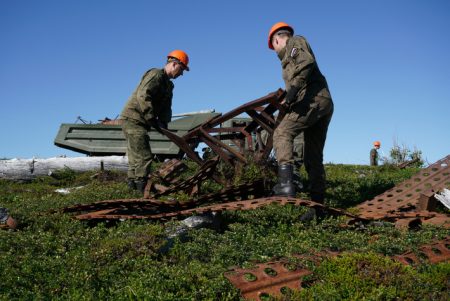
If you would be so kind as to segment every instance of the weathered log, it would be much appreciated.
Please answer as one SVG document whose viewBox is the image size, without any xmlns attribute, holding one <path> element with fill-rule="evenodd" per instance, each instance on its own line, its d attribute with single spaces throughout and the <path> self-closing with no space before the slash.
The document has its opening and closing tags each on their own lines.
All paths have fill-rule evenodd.
<svg viewBox="0 0 450 301">
<path fill-rule="evenodd" d="M 126 171 L 128 167 L 128 158 L 125 156 L 106 156 L 102 157 L 59 157 L 43 159 L 20 159 L 0 160 L 0 179 L 21 180 L 30 180 L 38 176 L 50 175 L 56 171 L 68 168 L 74 171 L 78 172 L 94 170 L 115 170 Z"/>
</svg>

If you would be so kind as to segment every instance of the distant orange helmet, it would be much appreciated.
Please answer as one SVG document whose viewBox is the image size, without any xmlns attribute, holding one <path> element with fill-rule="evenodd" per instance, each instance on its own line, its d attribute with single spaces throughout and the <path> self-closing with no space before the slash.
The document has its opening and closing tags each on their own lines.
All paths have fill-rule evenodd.
<svg viewBox="0 0 450 301">
<path fill-rule="evenodd" d="M 291 26 L 286 23 L 282 22 L 277 22 L 279 23 L 274 24 L 270 30 L 268 37 L 268 44 L 269 48 L 273 50 L 274 48 L 272 44 L 272 38 L 275 33 L 276 32 L 281 29 L 285 29 L 290 31 L 292 35 L 294 34 L 294 30 Z"/>
<path fill-rule="evenodd" d="M 189 64 L 189 58 L 185 51 L 179 50 L 174 50 L 168 54 L 167 58 L 174 58 L 181 62 L 184 66 L 184 69 L 188 71 L 189 71 L 188 62 Z"/>
<path fill-rule="evenodd" d="M 375 146 L 381 147 L 379 146 L 381 145 L 380 141 L 376 141 L 372 144 Z"/>
</svg>

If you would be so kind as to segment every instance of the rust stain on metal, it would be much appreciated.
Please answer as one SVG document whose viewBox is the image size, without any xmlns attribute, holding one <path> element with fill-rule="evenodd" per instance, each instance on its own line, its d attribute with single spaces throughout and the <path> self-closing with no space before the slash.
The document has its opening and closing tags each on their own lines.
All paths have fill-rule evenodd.
<svg viewBox="0 0 450 301">
<path fill-rule="evenodd" d="M 355 207 L 360 210 L 362 217 L 377 219 L 381 219 L 387 214 L 398 212 L 412 211 L 429 210 L 433 209 L 433 195 L 444 188 L 450 187 L 450 155 L 449 155 L 417 173 L 411 178 L 401 183 L 372 199 L 362 203 Z"/>
</svg>

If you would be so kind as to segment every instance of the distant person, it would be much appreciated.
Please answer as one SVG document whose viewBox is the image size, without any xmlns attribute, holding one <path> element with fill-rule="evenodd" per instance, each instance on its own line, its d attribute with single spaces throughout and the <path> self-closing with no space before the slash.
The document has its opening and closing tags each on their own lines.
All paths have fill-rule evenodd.
<svg viewBox="0 0 450 301">
<path fill-rule="evenodd" d="M 183 50 L 175 50 L 168 54 L 165 66 L 161 69 L 150 69 L 143 76 L 139 84 L 128 100 L 121 114 L 123 132 L 127 141 L 128 169 L 128 186 L 133 189 L 143 192 L 151 169 L 152 158 L 152 154 L 150 146 L 150 139 L 148 133 L 151 127 L 161 132 L 161 128 L 167 129 L 168 124 L 171 120 L 172 110 L 172 94 L 174 86 L 171 80 L 183 74 L 184 70 L 189 71 L 188 65 L 189 61 L 188 55 Z"/>
<path fill-rule="evenodd" d="M 373 166 L 378 166 L 378 158 L 379 160 L 378 149 L 379 149 L 381 145 L 380 141 L 376 141 L 373 143 L 374 147 L 374 148 L 371 149 L 370 154 L 370 165 Z"/>
<path fill-rule="evenodd" d="M 281 61 L 282 73 L 287 92 L 284 102 L 287 109 L 287 114 L 275 130 L 273 138 L 274 149 L 278 163 L 278 183 L 273 189 L 275 195 L 295 196 L 295 188 L 293 183 L 294 151 L 294 138 L 303 132 L 304 136 L 304 164 L 310 180 L 310 192 L 311 200 L 320 203 L 324 203 L 325 183 L 325 172 L 323 164 L 323 152 L 328 128 L 333 112 L 333 104 L 326 80 L 320 71 L 311 47 L 305 38 L 301 36 L 294 36 L 294 29 L 284 22 L 280 22 L 271 27 L 268 37 L 268 46 L 275 51 Z"/>
</svg>

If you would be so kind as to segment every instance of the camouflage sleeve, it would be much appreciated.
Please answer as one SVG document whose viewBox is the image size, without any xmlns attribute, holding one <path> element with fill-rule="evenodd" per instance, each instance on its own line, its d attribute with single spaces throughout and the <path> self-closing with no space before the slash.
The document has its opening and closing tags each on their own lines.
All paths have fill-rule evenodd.
<svg viewBox="0 0 450 301">
<path fill-rule="evenodd" d="M 149 120 L 155 117 L 153 107 L 151 101 L 154 97 L 155 98 L 158 92 L 160 84 L 159 85 L 160 78 L 156 72 L 150 71 L 145 75 L 140 84 L 137 91 L 137 97 L 140 108 L 145 120 Z"/>
<path fill-rule="evenodd" d="M 295 60 L 295 65 L 292 76 L 292 85 L 300 90 L 302 90 L 306 85 L 315 65 L 315 58 L 306 40 L 302 37 L 297 37 L 289 55 Z"/>
</svg>

